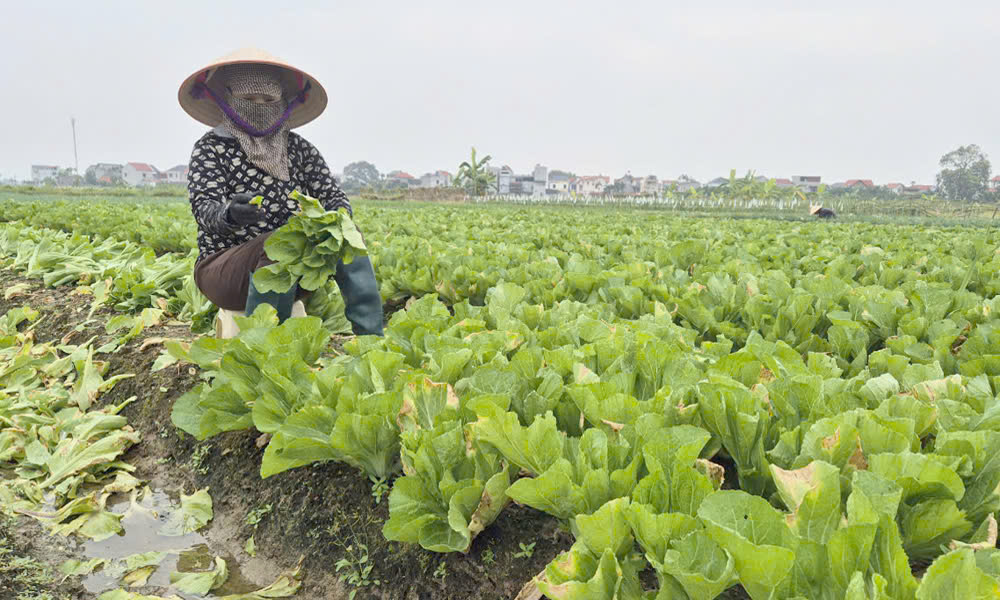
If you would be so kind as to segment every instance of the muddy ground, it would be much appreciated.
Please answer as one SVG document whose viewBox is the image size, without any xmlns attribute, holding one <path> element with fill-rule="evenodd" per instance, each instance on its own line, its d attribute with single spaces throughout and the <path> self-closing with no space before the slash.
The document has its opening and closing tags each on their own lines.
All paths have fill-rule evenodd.
<svg viewBox="0 0 1000 600">
<path fill-rule="evenodd" d="M 198 380 L 198 372 L 187 365 L 175 365 L 155 373 L 149 371 L 162 349 L 161 344 L 142 346 L 148 337 L 192 338 L 187 326 L 167 324 L 149 328 L 114 354 L 100 356 L 109 362 L 109 373 L 135 373 L 102 396 L 102 402 L 119 403 L 134 394 L 138 399 L 122 412 L 143 438 L 123 459 L 137 467 L 136 475 L 156 489 L 190 492 L 207 486 L 215 502 L 215 517 L 206 535 L 216 550 L 235 558 L 243 576 L 262 586 L 303 557 L 303 585 L 297 599 L 342 599 L 355 589 L 357 598 L 393 600 L 503 600 L 515 597 L 527 581 L 573 541 L 571 536 L 560 528 L 558 521 L 533 509 L 511 505 L 474 542 L 468 554 L 435 554 L 416 546 L 386 541 L 380 531 L 389 514 L 387 494 L 376 502 L 370 482 L 357 471 L 343 464 L 325 463 L 293 470 L 262 480 L 258 471 L 263 450 L 257 446 L 255 431 L 228 432 L 201 443 L 172 426 L 169 416 L 174 401 Z M 86 320 L 90 299 L 69 287 L 45 288 L 36 280 L 28 280 L 0 270 L 0 289 L 24 288 L 8 299 L 0 295 L 0 314 L 24 303 L 41 312 L 45 320 L 36 325 L 36 339 L 42 342 L 71 336 L 70 343 L 80 343 L 97 334 L 99 344 L 109 338 L 103 326 L 114 313 L 102 309 L 79 333 L 73 330 Z M 11 525 L 0 525 L 0 539 L 6 531 L 16 552 L 54 567 L 73 554 L 65 539 L 42 536 L 40 527 L 26 518 Z M 371 570 L 364 588 L 343 583 L 335 569 L 339 560 L 360 561 L 366 547 Z M 70 581 L 50 587 L 51 598 L 91 598 Z M 258 555 L 252 559 L 242 548 L 253 534 Z M 520 544 L 535 544 L 529 557 L 523 552 Z"/>
</svg>

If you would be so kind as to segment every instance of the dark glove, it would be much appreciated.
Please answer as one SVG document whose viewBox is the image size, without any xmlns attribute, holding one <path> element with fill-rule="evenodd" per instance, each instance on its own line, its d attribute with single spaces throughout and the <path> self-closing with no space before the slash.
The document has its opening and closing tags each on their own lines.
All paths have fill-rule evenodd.
<svg viewBox="0 0 1000 600">
<path fill-rule="evenodd" d="M 264 212 L 260 208 L 249 203 L 256 195 L 248 193 L 239 193 L 233 195 L 230 199 L 226 211 L 226 217 L 228 221 L 234 225 L 243 226 L 254 224 L 262 220 L 264 216 Z"/>
</svg>

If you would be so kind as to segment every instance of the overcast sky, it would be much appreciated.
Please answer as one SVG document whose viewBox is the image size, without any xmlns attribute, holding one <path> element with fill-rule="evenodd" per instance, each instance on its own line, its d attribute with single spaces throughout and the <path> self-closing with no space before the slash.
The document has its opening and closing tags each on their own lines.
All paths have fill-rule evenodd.
<svg viewBox="0 0 1000 600">
<path fill-rule="evenodd" d="M 435 169 L 454 171 L 472 146 L 523 173 L 538 163 L 583 174 L 650 174 L 673 179 L 684 172 L 704 181 L 734 168 L 775 177 L 818 173 L 827 181 L 869 177 L 877 181 L 932 182 L 940 155 L 962 144 L 976 143 L 1000 161 L 1000 71 L 996 68 L 1000 34 L 1000 3 L 995 0 L 943 2 L 799 1 L 628 2 L 588 1 L 417 2 L 99 1 L 0 2 L 0 115 L 0 176 L 28 177 L 30 164 L 73 165 L 70 117 L 76 116 L 80 171 L 93 162 L 150 162 L 162 169 L 187 162 L 193 142 L 206 130 L 178 107 L 176 93 L 181 80 L 216 57 L 246 45 L 257 45 L 310 71 L 331 94 L 326 113 L 299 131 L 317 146 L 336 172 L 353 160 L 370 160 L 383 172 L 399 168 L 417 175 Z"/>
</svg>

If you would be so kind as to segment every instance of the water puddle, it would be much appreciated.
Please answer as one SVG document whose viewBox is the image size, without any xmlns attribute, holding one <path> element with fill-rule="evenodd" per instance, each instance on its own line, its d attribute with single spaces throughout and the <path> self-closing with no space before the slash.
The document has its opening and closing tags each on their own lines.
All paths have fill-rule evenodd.
<svg viewBox="0 0 1000 600">
<path fill-rule="evenodd" d="M 231 556 L 213 553 L 206 538 L 199 532 L 178 536 L 161 535 L 159 531 L 180 507 L 178 499 L 160 490 L 152 490 L 137 498 L 118 503 L 108 507 L 112 513 L 123 515 L 121 521 L 124 531 L 120 534 L 99 542 L 90 541 L 77 545 L 73 552 L 83 559 L 103 559 L 109 561 L 103 568 L 85 577 L 82 583 L 87 592 L 96 594 L 126 586 L 121 581 L 123 574 L 120 560 L 139 554 L 154 552 L 167 553 L 149 577 L 144 586 L 126 589 L 141 592 L 146 588 L 162 588 L 185 599 L 200 599 L 256 591 L 261 587 L 249 581 L 240 573 L 238 561 Z M 226 561 L 229 574 L 225 583 L 208 596 L 194 596 L 183 593 L 171 586 L 170 574 L 177 571 L 193 572 L 211 570 L 217 555 Z"/>
</svg>

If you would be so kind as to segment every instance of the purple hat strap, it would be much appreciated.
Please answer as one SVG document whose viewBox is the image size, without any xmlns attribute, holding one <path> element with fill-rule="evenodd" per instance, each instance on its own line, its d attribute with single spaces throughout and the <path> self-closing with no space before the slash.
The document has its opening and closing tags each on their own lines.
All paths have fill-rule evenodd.
<svg viewBox="0 0 1000 600">
<path fill-rule="evenodd" d="M 263 130 L 255 127 L 244 119 L 223 99 L 217 96 L 207 84 L 199 78 L 196 82 L 191 93 L 194 98 L 198 99 L 207 94 L 227 116 L 245 132 L 254 137 L 263 137 L 271 134 L 278 130 L 290 117 L 293 111 L 298 105 L 303 104 L 311 87 L 311 83 L 307 80 L 304 86 L 288 104 L 282 116 L 271 126 Z"/>
</svg>

